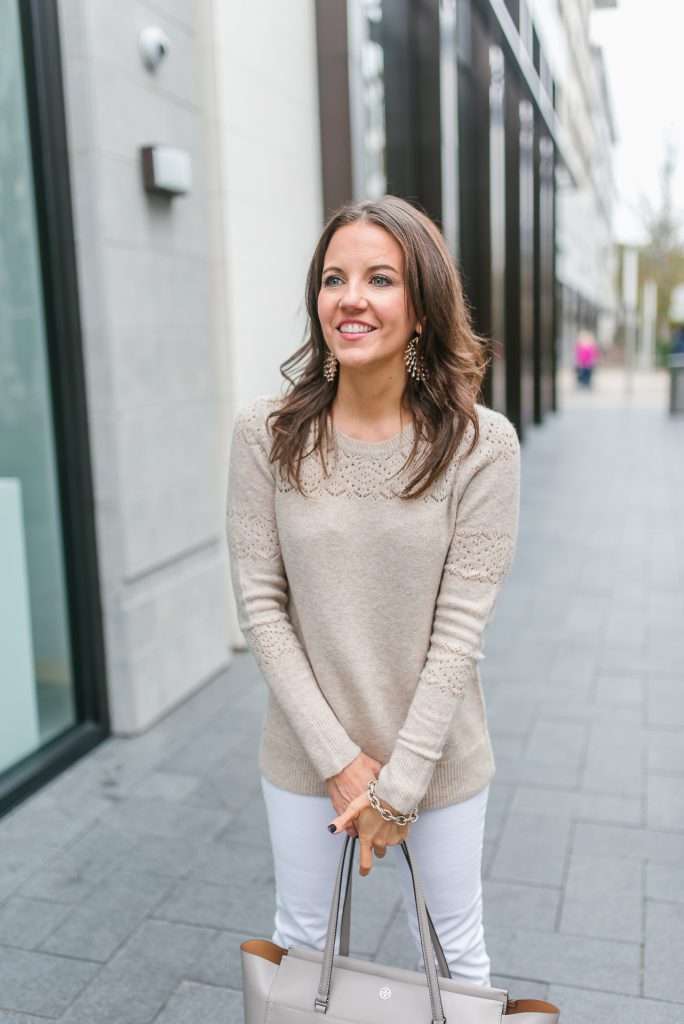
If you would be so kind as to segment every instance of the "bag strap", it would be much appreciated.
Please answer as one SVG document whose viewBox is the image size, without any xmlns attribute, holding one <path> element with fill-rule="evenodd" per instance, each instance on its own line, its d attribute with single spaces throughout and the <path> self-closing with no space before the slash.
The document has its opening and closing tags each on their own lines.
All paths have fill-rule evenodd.
<svg viewBox="0 0 684 1024">
<path fill-rule="evenodd" d="M 319 988 L 314 1004 L 315 1012 L 326 1013 L 331 985 L 335 941 L 338 923 L 345 864 L 349 850 L 347 885 L 350 892 L 350 878 L 356 839 L 347 836 L 340 858 L 335 884 L 322 962 Z M 421 885 L 407 844 L 403 842 L 402 847 L 410 872 L 414 894 L 423 957 L 432 1012 L 432 1024 L 446 1024 L 439 987 L 435 962 L 430 943 L 430 929 Z"/>
<path fill-rule="evenodd" d="M 353 873 L 350 866 L 347 875 L 340 930 L 339 955 L 348 957 L 350 945 L 352 886 Z M 451 978 L 450 972 L 443 949 L 440 942 L 427 905 L 425 906 L 431 943 L 436 957 L 440 974 L 444 978 Z M 402 845 L 402 852 L 406 859 L 406 852 Z"/>
</svg>

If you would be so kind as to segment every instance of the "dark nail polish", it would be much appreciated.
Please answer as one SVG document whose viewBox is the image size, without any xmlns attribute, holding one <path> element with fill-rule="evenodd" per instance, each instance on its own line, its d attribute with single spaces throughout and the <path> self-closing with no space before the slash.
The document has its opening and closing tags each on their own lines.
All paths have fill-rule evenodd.
<svg viewBox="0 0 684 1024">
<path fill-rule="evenodd" d="M 331 824 L 327 826 L 329 832 L 333 833 L 333 834 L 337 832 L 337 827 L 333 824 Z"/>
</svg>

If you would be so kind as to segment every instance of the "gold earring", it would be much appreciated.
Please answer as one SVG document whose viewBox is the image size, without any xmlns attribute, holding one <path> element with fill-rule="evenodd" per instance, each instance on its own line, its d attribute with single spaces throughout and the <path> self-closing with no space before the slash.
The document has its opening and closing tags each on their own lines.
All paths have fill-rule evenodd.
<svg viewBox="0 0 684 1024">
<path fill-rule="evenodd" d="M 418 344 L 421 336 L 419 330 L 410 340 L 407 345 L 405 352 L 405 360 L 407 371 L 412 378 L 418 382 L 422 382 L 426 380 L 428 376 L 428 372 L 421 355 L 418 350 Z"/>
<path fill-rule="evenodd" d="M 338 366 L 338 362 L 332 351 L 328 350 L 324 359 L 323 366 L 323 375 L 327 382 L 333 382 L 336 378 Z"/>
</svg>

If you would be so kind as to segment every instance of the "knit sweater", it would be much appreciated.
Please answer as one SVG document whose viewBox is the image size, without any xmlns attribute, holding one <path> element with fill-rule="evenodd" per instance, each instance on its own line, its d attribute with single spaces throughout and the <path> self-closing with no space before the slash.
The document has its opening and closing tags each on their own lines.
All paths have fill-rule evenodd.
<svg viewBox="0 0 684 1024">
<path fill-rule="evenodd" d="M 513 556 L 518 523 L 520 450 L 515 428 L 503 415 L 477 404 L 480 435 L 475 451 L 465 457 L 474 432 L 470 422 L 457 452 L 427 492 L 413 501 L 398 497 L 411 476 L 402 468 L 414 438 L 411 422 L 400 434 L 378 443 L 352 439 L 334 426 L 325 476 L 318 453 L 305 457 L 302 467 L 303 496 L 269 460 L 271 440 L 265 421 L 279 399 L 259 397 L 238 415 L 232 444 L 227 517 L 232 576 L 241 629 L 270 690 L 259 755 L 260 771 L 276 786 L 299 794 L 326 795 L 325 780 L 341 771 L 362 751 L 383 764 L 376 787 L 377 796 L 401 812 L 445 806 L 473 796 L 490 782 L 494 768 L 479 674 L 484 632 Z"/>
</svg>

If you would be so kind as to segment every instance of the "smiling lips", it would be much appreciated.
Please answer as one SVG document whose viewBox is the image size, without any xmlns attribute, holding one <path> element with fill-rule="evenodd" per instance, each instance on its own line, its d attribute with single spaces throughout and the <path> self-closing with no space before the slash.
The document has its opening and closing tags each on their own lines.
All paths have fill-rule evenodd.
<svg viewBox="0 0 684 1024">
<path fill-rule="evenodd" d="M 344 321 L 338 325 L 337 329 L 345 338 L 350 339 L 359 338 L 375 330 L 372 326 L 360 321 L 353 321 Z"/>
</svg>

